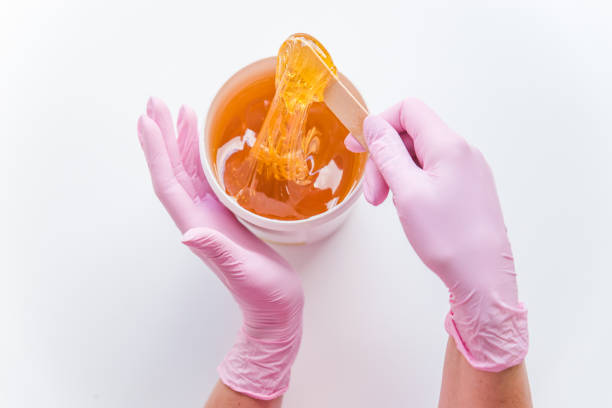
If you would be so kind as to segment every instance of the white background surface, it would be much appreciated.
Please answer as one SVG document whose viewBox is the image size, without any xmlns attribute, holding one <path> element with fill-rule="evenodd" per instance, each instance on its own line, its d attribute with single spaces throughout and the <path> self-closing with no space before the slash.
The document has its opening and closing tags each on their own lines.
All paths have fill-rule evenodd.
<svg viewBox="0 0 612 408">
<path fill-rule="evenodd" d="M 179 242 L 179 233 L 154 196 L 136 134 L 136 121 L 150 94 L 166 100 L 175 115 L 181 103 L 193 105 L 202 120 L 215 91 L 234 71 L 257 59 L 274 54 L 285 37 L 296 31 L 312 33 L 327 46 L 339 68 L 356 84 L 375 113 L 406 96 L 418 96 L 432 106 L 455 129 L 483 151 L 493 167 L 515 255 L 522 299 L 529 305 L 531 342 L 528 365 L 536 407 L 612 406 L 609 341 L 612 334 L 608 297 L 611 284 L 612 12 L 608 2 L 513 1 L 504 6 L 499 2 L 426 2 L 313 2 L 301 7 L 260 2 L 153 2 L 16 1 L 0 3 L 0 325 L 0 407 L 201 407 L 217 377 L 215 368 L 231 345 L 240 320 L 236 306 L 214 275 Z M 448 296 L 442 284 L 421 263 L 404 238 L 390 200 L 377 209 L 361 201 L 346 226 L 320 245 L 280 249 L 303 276 L 307 300 L 304 337 L 285 407 L 433 407 L 437 401 L 446 335 L 442 327 Z"/>
</svg>

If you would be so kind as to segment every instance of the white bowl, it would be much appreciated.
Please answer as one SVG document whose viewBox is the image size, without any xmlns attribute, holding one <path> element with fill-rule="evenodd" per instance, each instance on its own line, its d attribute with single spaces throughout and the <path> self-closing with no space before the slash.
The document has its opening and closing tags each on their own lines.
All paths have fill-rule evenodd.
<svg viewBox="0 0 612 408">
<path fill-rule="evenodd" d="M 210 127 L 219 110 L 220 105 L 242 88 L 259 78 L 274 76 L 276 61 L 276 57 L 270 57 L 255 62 L 241 69 L 228 80 L 220 89 L 213 100 L 207 114 L 204 131 L 204 137 L 200 139 L 200 156 L 205 175 L 213 191 L 221 202 L 248 228 L 256 235 L 267 242 L 282 244 L 303 244 L 310 243 L 320 240 L 334 232 L 347 218 L 350 210 L 361 194 L 362 178 L 343 201 L 336 206 L 320 214 L 301 220 L 280 220 L 268 218 L 258 215 L 240 206 L 232 196 L 228 195 L 217 179 L 210 161 Z M 365 107 L 365 102 L 353 84 L 339 72 L 339 78 Z"/>
</svg>

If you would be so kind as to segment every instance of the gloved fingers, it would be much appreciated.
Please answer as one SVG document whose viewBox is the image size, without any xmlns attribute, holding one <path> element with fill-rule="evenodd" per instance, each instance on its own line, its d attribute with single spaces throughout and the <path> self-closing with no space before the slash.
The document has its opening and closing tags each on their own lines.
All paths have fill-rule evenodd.
<svg viewBox="0 0 612 408">
<path fill-rule="evenodd" d="M 210 193 L 211 191 L 203 171 L 200 159 L 197 120 L 197 116 L 193 109 L 186 106 L 182 106 L 179 111 L 177 122 L 178 136 L 178 147 L 181 161 L 186 172 L 191 179 L 194 187 L 199 197 L 203 197 L 206 193 Z"/>
<path fill-rule="evenodd" d="M 163 137 L 159 128 L 155 122 L 147 116 L 143 115 L 138 119 L 138 135 L 150 172 L 154 189 L 158 197 L 181 231 L 186 231 L 192 223 L 188 215 L 194 213 L 195 205 L 191 198 L 184 189 L 177 179 L 171 164 Z"/>
<path fill-rule="evenodd" d="M 179 183 L 181 184 L 187 193 L 192 199 L 196 198 L 197 194 L 190 178 L 187 174 L 182 164 L 179 152 L 172 119 L 170 111 L 163 101 L 157 98 L 151 97 L 146 105 L 147 116 L 157 123 L 163 137 L 170 162 L 173 170 Z"/>
<path fill-rule="evenodd" d="M 345 147 L 350 151 L 354 153 L 362 153 L 367 151 L 357 140 L 353 135 L 349 133 L 346 137 L 344 141 Z"/>
<path fill-rule="evenodd" d="M 364 196 L 369 203 L 376 206 L 383 202 L 386 198 L 388 194 L 389 188 L 387 184 L 374 163 L 369 157 L 365 167 L 363 183 L 363 188 Z M 349 133 L 343 142 L 349 151 L 356 153 L 360 153 L 368 151 L 356 140 L 356 138 Z"/>
<path fill-rule="evenodd" d="M 453 146 L 452 139 L 457 137 L 437 115 L 434 111 L 418 99 L 409 98 L 393 106 L 380 115 L 398 132 L 406 132 L 410 137 L 414 145 L 414 151 L 418 162 L 422 165 L 424 169 L 438 160 L 444 157 L 448 147 Z"/>
<path fill-rule="evenodd" d="M 418 158 L 416 154 L 413 141 L 406 131 L 401 131 L 397 133 L 399 133 L 405 146 L 414 162 L 422 169 L 422 164 L 420 160 Z"/>
<path fill-rule="evenodd" d="M 381 174 L 372 159 L 368 158 L 365 169 L 364 180 L 364 196 L 369 203 L 376 206 L 385 201 L 389 191 L 389 187 Z"/>
<path fill-rule="evenodd" d="M 400 136 L 390 124 L 382 118 L 374 115 L 369 115 L 364 122 L 364 135 L 369 148 L 370 156 L 384 179 L 391 190 L 396 195 L 400 194 L 406 188 L 410 188 L 410 184 L 416 182 L 419 176 L 421 171 L 413 161 Z"/>
<path fill-rule="evenodd" d="M 407 132 L 400 129 L 396 128 L 402 139 L 405 145 L 411 156 L 417 165 L 422 168 L 422 165 L 419 161 L 414 150 L 414 144 L 411 137 L 407 133 Z M 349 133 L 346 137 L 344 141 L 345 147 L 350 151 L 356 153 L 362 153 L 367 151 L 357 140 L 353 135 Z M 380 115 L 383 119 L 387 120 L 384 113 Z"/>
</svg>

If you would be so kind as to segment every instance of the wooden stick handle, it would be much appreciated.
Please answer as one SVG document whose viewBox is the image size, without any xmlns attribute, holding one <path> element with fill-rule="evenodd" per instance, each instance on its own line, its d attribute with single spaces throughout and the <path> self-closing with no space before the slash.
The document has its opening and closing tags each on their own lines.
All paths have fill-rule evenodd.
<svg viewBox="0 0 612 408">
<path fill-rule="evenodd" d="M 364 148 L 367 150 L 367 145 L 364 138 L 363 131 L 363 120 L 367 117 L 368 113 L 367 109 L 362 105 L 342 83 L 336 76 L 332 75 L 324 94 L 324 100 L 328 107 Z"/>
<path fill-rule="evenodd" d="M 367 110 L 342 83 L 339 79 L 329 68 L 319 55 L 310 45 L 306 45 L 320 65 L 320 69 L 329 71 L 329 81 L 324 93 L 324 100 L 326 104 L 334 114 L 367 151 L 367 147 L 363 133 L 363 122 L 368 114 Z"/>
</svg>

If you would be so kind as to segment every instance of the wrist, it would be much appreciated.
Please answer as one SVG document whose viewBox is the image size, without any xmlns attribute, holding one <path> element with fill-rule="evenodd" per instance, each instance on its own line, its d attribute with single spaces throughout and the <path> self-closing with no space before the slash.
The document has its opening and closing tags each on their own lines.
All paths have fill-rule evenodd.
<svg viewBox="0 0 612 408">
<path fill-rule="evenodd" d="M 299 350 L 302 334 L 301 323 L 292 335 L 282 340 L 267 341 L 249 336 L 243 326 L 234 345 L 218 368 L 219 375 L 224 384 L 236 391 L 257 399 L 270 400 L 278 397 L 285 393 L 289 385 L 291 368 Z"/>
<path fill-rule="evenodd" d="M 474 368 L 486 371 L 497 372 L 521 363 L 524 359 L 528 350 L 528 337 L 527 308 L 514 297 L 509 297 L 500 292 L 490 291 L 485 293 L 479 292 L 474 292 L 468 297 L 459 301 L 451 294 L 451 307 L 445 321 L 445 328 L 449 335 L 453 337 L 458 349 Z"/>
<path fill-rule="evenodd" d="M 454 339 L 458 349 L 472 366 L 481 370 L 496 372 L 518 364 L 524 360 L 528 349 L 527 309 L 518 299 L 518 291 L 513 258 L 509 243 L 506 239 L 496 244 L 493 239 L 494 249 L 484 247 L 487 251 L 468 253 L 474 256 L 464 256 L 442 275 L 451 293 L 450 300 L 450 311 L 447 316 L 445 324 L 446 330 Z"/>
</svg>

